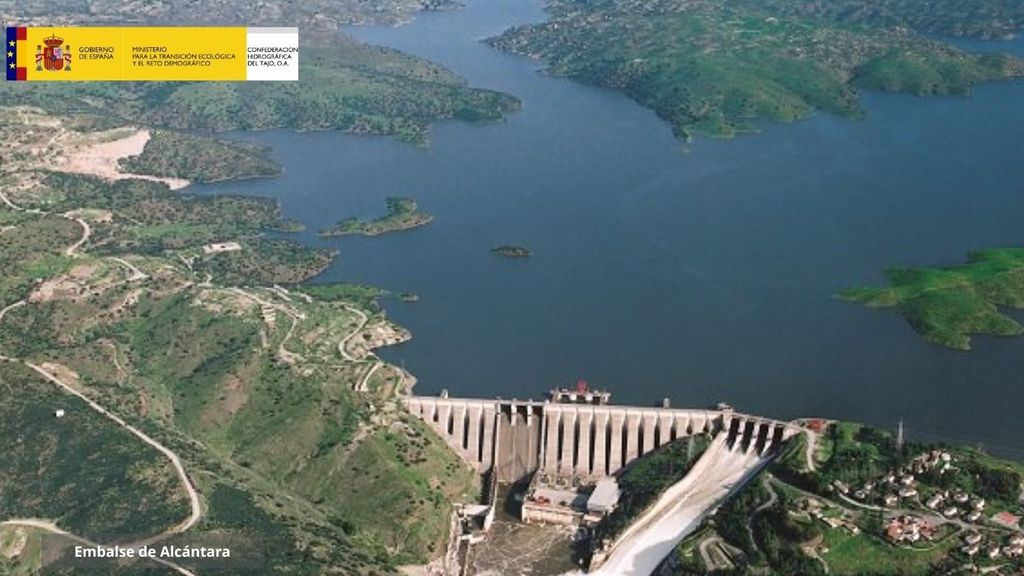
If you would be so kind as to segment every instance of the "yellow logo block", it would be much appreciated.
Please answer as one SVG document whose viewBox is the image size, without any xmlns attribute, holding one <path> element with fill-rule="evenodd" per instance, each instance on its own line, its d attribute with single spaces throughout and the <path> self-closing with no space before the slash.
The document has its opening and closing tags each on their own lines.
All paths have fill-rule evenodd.
<svg viewBox="0 0 1024 576">
<path fill-rule="evenodd" d="M 298 30 L 294 28 L 194 27 L 28 27 L 8 30 L 8 39 L 16 40 L 8 54 L 17 73 L 9 73 L 8 79 L 35 81 L 203 81 L 298 80 Z"/>
</svg>

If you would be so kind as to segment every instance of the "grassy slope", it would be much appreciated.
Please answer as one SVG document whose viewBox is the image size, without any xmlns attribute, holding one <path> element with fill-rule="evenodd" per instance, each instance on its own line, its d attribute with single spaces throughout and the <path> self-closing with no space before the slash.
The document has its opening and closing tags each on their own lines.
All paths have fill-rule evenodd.
<svg viewBox="0 0 1024 576">
<path fill-rule="evenodd" d="M 81 237 L 81 229 L 77 224 L 64 218 L 54 217 L 39 218 L 25 217 L 8 211 L 0 212 L 0 221 L 5 221 L 10 228 L 4 229 L 4 225 L 0 225 L 0 288 L 0 309 L 25 297 L 36 279 L 49 277 L 65 270 L 69 263 L 63 252 L 63 248 Z"/>
<path fill-rule="evenodd" d="M 960 541 L 955 538 L 948 539 L 927 550 L 910 552 L 887 544 L 879 538 L 862 534 L 852 535 L 839 530 L 828 530 L 825 537 L 829 551 L 823 555 L 833 574 L 846 575 L 858 575 L 863 573 L 865 566 L 873 567 L 872 575 L 883 576 L 900 576 L 908 574 L 927 575 L 954 549 L 960 545 Z"/>
<path fill-rule="evenodd" d="M 0 362 L 0 437 L 4 438 L 5 449 L 0 452 L 0 518 L 47 518 L 78 534 L 94 539 L 131 538 L 161 532 L 188 518 L 189 508 L 176 474 L 163 456 L 77 399 L 63 392 L 22 365 Z M 54 409 L 66 409 L 65 418 L 55 418 Z"/>
<path fill-rule="evenodd" d="M 753 119 L 795 120 L 818 109 L 846 116 L 860 115 L 856 89 L 867 88 L 926 94 L 965 93 L 972 84 L 1024 74 L 1024 63 L 1008 56 L 967 54 L 933 41 L 889 30 L 861 28 L 858 24 L 788 13 L 782 6 L 707 0 L 689 3 L 683 8 L 674 0 L 640 4 L 619 0 L 586 4 L 557 0 L 550 5 L 552 20 L 542 24 L 513 28 L 491 42 L 502 48 L 542 58 L 551 72 L 594 84 L 619 88 L 669 122 L 680 138 L 699 133 L 725 137 L 753 129 Z"/>
<path fill-rule="evenodd" d="M 1014 0 L 896 0 L 874 0 L 868 3 L 861 0 L 830 0 L 826 2 L 811 0 L 740 0 L 745 4 L 769 9 L 789 16 L 887 28 L 901 26 L 929 34 L 989 38 L 1003 37 L 1014 33 L 1024 26 L 1024 5 Z"/>
<path fill-rule="evenodd" d="M 901 312 L 914 329 L 930 342 L 956 349 L 970 349 L 970 335 L 977 334 L 1004 336 L 1020 335 L 1024 329 L 1018 322 L 1000 312 L 998 307 L 1024 308 L 1024 248 L 1006 248 L 982 251 L 971 255 L 967 264 L 942 268 L 894 269 L 886 272 L 891 284 L 889 288 L 856 288 L 841 293 L 841 297 L 873 307 L 895 308 Z"/>
<path fill-rule="evenodd" d="M 173 404 L 175 426 L 190 433 L 235 462 L 280 485 L 283 489 L 320 507 L 336 525 L 380 543 L 401 561 L 418 562 L 440 552 L 440 536 L 447 530 L 449 500 L 473 490 L 473 476 L 439 441 L 403 414 L 388 428 L 365 427 L 369 411 L 379 410 L 374 401 L 351 392 L 351 373 L 318 366 L 308 375 L 271 359 L 257 346 L 259 323 L 255 313 L 244 318 L 214 314 L 181 298 L 157 302 L 158 311 L 134 323 L 130 330 L 135 363 L 142 377 L 168 392 Z M 321 304 L 312 309 L 309 320 L 301 324 L 300 333 L 315 333 L 327 323 L 352 316 L 337 307 Z M 317 344 L 305 349 L 300 341 L 289 346 L 305 355 L 314 356 Z"/>
<path fill-rule="evenodd" d="M 319 571 L 322 561 L 340 565 L 342 573 L 366 574 L 389 570 L 396 562 L 423 562 L 442 550 L 451 499 L 475 492 L 475 476 L 438 440 L 398 410 L 390 401 L 353 392 L 351 386 L 364 368 L 339 361 L 336 343 L 357 322 L 343 301 L 303 303 L 304 318 L 287 348 L 312 361 L 295 366 L 281 362 L 273 352 L 289 330 L 288 320 L 281 314 L 265 348 L 259 332 L 266 330 L 261 308 L 219 309 L 233 293 L 214 287 L 198 292 L 186 289 L 168 272 L 145 281 L 145 291 L 126 316 L 116 317 L 107 311 L 135 288 L 129 284 L 80 301 L 62 300 L 19 308 L 5 318 L 0 344 L 5 353 L 68 364 L 80 374 L 82 382 L 99 401 L 156 434 L 203 442 L 207 451 L 187 459 L 186 466 L 202 480 L 206 470 L 222 485 L 238 488 L 288 536 L 282 546 L 293 551 L 299 546 L 315 546 L 327 556 L 308 560 L 304 573 Z M 49 489 L 33 479 L 36 468 L 17 452 L 18 473 L 9 480 L 44 498 Z M 123 514 L 135 511 L 141 520 L 148 502 L 128 502 L 118 509 Z M 109 364 L 113 346 L 128 374 L 119 377 Z M 174 261 L 153 257 L 137 263 L 149 271 Z M 63 492 L 75 476 L 57 477 L 53 489 Z M 94 523 L 97 510 L 83 509 L 82 516 Z M 20 429 L 24 419 L 16 417 L 7 421 Z M 203 487 L 204 495 L 216 489 L 216 483 Z M 95 261 L 78 259 L 81 264 L 94 265 Z M 54 517 L 48 509 L 36 515 Z M 266 536 L 249 524 L 255 535 Z M 378 414 L 371 425 L 369 413 Z"/>
<path fill-rule="evenodd" d="M 331 502 L 332 512 L 369 534 L 395 552 L 399 563 L 420 563 L 427 556 L 434 557 L 443 552 L 443 543 L 436 537 L 448 530 L 450 501 L 469 501 L 475 496 L 476 480 L 455 455 L 418 421 L 404 418 L 394 430 L 383 430 L 372 433 L 351 450 L 345 446 L 339 446 L 298 474 L 292 475 L 289 481 L 296 491 L 313 499 L 324 500 L 326 495 L 345 492 L 351 496 Z"/>
</svg>

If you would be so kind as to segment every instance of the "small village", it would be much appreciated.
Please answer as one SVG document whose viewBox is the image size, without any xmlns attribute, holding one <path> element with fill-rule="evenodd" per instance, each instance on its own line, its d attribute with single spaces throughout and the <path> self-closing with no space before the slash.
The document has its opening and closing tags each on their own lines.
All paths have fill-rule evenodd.
<svg viewBox="0 0 1024 576">
<path fill-rule="evenodd" d="M 883 536 L 891 545 L 917 547 L 942 542 L 951 537 L 959 538 L 960 545 L 954 549 L 967 561 L 997 561 L 1001 559 L 1016 561 L 1024 558 L 1024 534 L 1019 513 L 1024 503 L 1017 501 L 1017 514 L 1004 510 L 992 513 L 985 498 L 958 488 L 946 489 L 935 486 L 923 479 L 940 478 L 957 470 L 958 458 L 952 451 L 935 449 L 915 457 L 907 466 L 890 471 L 881 477 L 872 479 L 854 488 L 836 480 L 832 485 L 841 499 L 858 507 L 881 511 L 884 515 Z"/>
<path fill-rule="evenodd" d="M 1024 575 L 1024 481 L 1018 467 L 1005 464 L 974 449 L 904 443 L 899 429 L 895 433 L 849 423 L 807 420 L 800 422 L 806 432 L 775 463 L 680 546 L 675 562 L 679 572 L 688 576 L 725 570 L 768 569 L 780 574 L 826 575 L 855 573 L 867 564 L 882 567 L 890 574 L 955 574 Z"/>
</svg>

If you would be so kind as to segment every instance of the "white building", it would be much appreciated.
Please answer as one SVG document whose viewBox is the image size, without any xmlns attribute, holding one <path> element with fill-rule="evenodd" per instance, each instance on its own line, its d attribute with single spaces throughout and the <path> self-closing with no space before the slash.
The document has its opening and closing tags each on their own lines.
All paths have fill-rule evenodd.
<svg viewBox="0 0 1024 576">
<path fill-rule="evenodd" d="M 615 478 L 610 476 L 600 479 L 597 483 L 594 490 L 586 502 L 587 512 L 597 514 L 608 514 L 613 510 L 617 503 L 621 493 Z"/>
</svg>

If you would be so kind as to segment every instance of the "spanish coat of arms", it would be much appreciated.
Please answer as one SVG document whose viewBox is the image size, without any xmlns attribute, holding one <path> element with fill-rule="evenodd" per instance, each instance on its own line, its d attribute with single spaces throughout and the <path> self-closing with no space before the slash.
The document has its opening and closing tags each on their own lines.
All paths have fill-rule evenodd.
<svg viewBox="0 0 1024 576">
<path fill-rule="evenodd" d="M 35 59 L 37 65 L 36 70 L 40 71 L 44 70 L 55 71 L 63 70 L 70 71 L 71 58 L 70 46 L 64 46 L 64 41 L 61 37 L 51 36 L 43 40 L 45 47 L 41 46 L 37 46 L 38 52 Z"/>
</svg>

